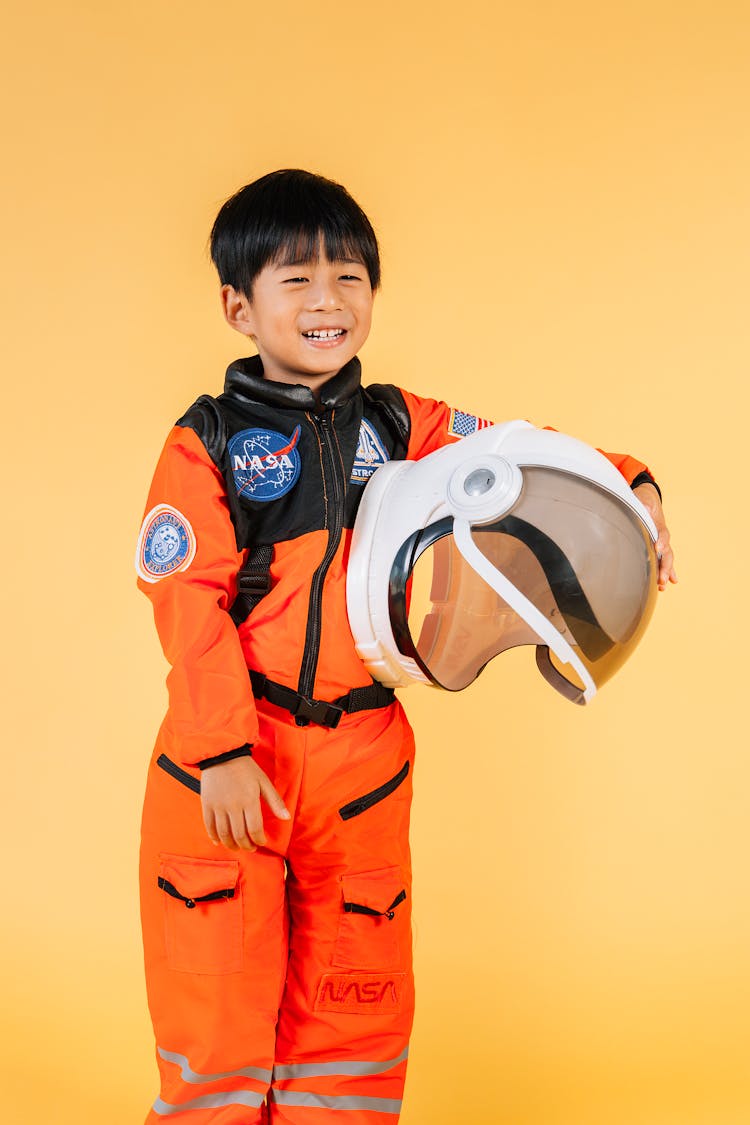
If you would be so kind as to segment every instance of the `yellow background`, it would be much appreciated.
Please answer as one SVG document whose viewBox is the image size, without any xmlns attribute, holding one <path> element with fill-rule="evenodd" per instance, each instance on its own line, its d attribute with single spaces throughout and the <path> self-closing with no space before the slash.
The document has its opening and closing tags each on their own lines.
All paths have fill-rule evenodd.
<svg viewBox="0 0 750 1125">
<path fill-rule="evenodd" d="M 416 949 L 419 999 L 403 1125 L 745 1125 L 750 1119 L 750 919 L 747 721 L 746 458 L 750 14 L 744 2 L 594 2 L 334 3 L 138 0 L 115 4 L 31 2 L 5 20 L 3 56 L 3 283 L 4 622 L 3 927 L 2 1121 L 10 1123 L 132 1125 L 157 1093 L 140 963 L 135 871 L 140 799 L 148 757 L 165 702 L 164 668 L 146 601 L 136 594 L 131 560 L 150 475 L 167 429 L 198 393 L 219 391 L 225 366 L 245 344 L 222 323 L 205 245 L 216 209 L 238 186 L 276 167 L 303 166 L 345 182 L 381 234 L 385 280 L 364 362 L 369 381 L 392 381 L 497 420 L 521 415 L 648 461 L 664 489 L 682 583 L 665 594 L 639 653 L 585 713 L 559 699 L 537 675 L 530 649 L 500 658 L 471 690 L 454 697 L 412 687 L 406 696 L 420 746 L 414 819 Z"/>
</svg>

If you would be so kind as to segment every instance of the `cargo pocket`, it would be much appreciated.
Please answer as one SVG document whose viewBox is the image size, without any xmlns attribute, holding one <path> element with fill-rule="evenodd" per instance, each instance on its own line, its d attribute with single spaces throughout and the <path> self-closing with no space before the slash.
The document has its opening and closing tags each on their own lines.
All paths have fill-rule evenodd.
<svg viewBox="0 0 750 1125">
<path fill-rule="evenodd" d="M 359 874 L 349 874 L 341 876 L 342 896 L 341 914 L 332 964 L 337 967 L 356 969 L 398 969 L 401 964 L 401 945 L 404 940 L 408 940 L 409 924 L 404 904 L 406 897 L 401 870 L 398 866 Z"/>
<path fill-rule="evenodd" d="M 160 858 L 158 884 L 164 896 L 165 932 L 167 963 L 174 970 L 203 974 L 224 974 L 240 971 L 242 967 L 242 896 L 238 886 L 239 862 L 234 860 L 210 860 L 162 854 Z"/>
</svg>

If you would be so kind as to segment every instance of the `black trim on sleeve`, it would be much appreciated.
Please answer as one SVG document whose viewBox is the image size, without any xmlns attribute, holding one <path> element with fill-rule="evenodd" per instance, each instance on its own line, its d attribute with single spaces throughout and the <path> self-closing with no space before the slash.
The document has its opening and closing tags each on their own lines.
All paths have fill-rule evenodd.
<svg viewBox="0 0 750 1125">
<path fill-rule="evenodd" d="M 651 484 L 656 490 L 659 496 L 660 500 L 662 500 L 662 494 L 659 486 L 650 473 L 643 471 L 636 476 L 629 486 L 633 489 L 642 484 Z"/>
<path fill-rule="evenodd" d="M 214 398 L 208 395 L 202 395 L 176 423 L 175 425 L 192 429 L 201 440 L 214 463 L 219 466 L 226 444 L 226 424 Z"/>
<path fill-rule="evenodd" d="M 203 760 L 197 763 L 197 767 L 202 770 L 241 757 L 252 757 L 252 750 L 250 744 L 244 744 L 243 746 Z"/>
</svg>

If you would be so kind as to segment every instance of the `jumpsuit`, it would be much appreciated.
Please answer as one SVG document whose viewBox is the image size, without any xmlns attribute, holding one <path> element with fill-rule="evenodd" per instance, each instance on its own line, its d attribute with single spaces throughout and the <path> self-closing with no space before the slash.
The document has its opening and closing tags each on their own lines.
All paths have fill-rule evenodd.
<svg viewBox="0 0 750 1125">
<path fill-rule="evenodd" d="M 363 386 L 356 357 L 321 388 L 319 407 L 308 387 L 266 381 L 257 356 L 230 365 L 223 395 L 200 397 L 170 433 L 155 472 L 138 545 L 139 586 L 150 599 L 169 670 L 169 706 L 150 762 L 142 823 L 141 900 L 147 987 L 162 1086 L 146 1125 L 170 1118 L 178 1125 L 383 1125 L 399 1120 L 414 1000 L 410 928 L 411 876 L 408 833 L 415 742 L 400 703 L 373 682 L 357 655 L 346 615 L 346 565 L 357 506 L 368 477 L 387 459 L 417 459 L 490 423 L 389 385 Z M 267 844 L 252 853 L 213 846 L 203 825 L 199 796 L 201 769 L 250 752 L 281 795 L 292 818 L 284 822 L 263 810 Z M 627 456 L 607 454 L 629 482 L 652 479 L 645 465 Z"/>
</svg>

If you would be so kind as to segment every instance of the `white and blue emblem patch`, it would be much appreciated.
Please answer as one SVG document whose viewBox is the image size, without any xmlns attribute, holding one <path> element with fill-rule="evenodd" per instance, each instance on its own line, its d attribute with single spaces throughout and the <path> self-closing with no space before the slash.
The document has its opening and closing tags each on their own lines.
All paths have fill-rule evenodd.
<svg viewBox="0 0 750 1125">
<path fill-rule="evenodd" d="M 160 504 L 152 509 L 144 519 L 139 536 L 136 555 L 136 571 L 147 582 L 154 583 L 171 574 L 187 569 L 192 561 L 196 550 L 196 538 L 190 523 L 184 515 L 170 505 Z"/>
<path fill-rule="evenodd" d="M 229 461 L 238 495 L 257 501 L 272 501 L 288 493 L 298 481 L 301 468 L 301 459 L 297 446 L 302 428 L 298 424 L 291 436 L 287 437 L 274 430 L 257 428 L 244 430 L 235 435 L 228 444 Z"/>
<path fill-rule="evenodd" d="M 452 408 L 449 420 L 448 428 L 448 432 L 451 436 L 458 437 L 463 437 L 468 436 L 492 425 L 492 422 Z"/>
<path fill-rule="evenodd" d="M 379 467 L 387 462 L 389 458 L 381 439 L 373 425 L 363 418 L 361 422 L 357 448 L 350 478 L 352 484 L 365 484 L 375 471 Z"/>
</svg>

